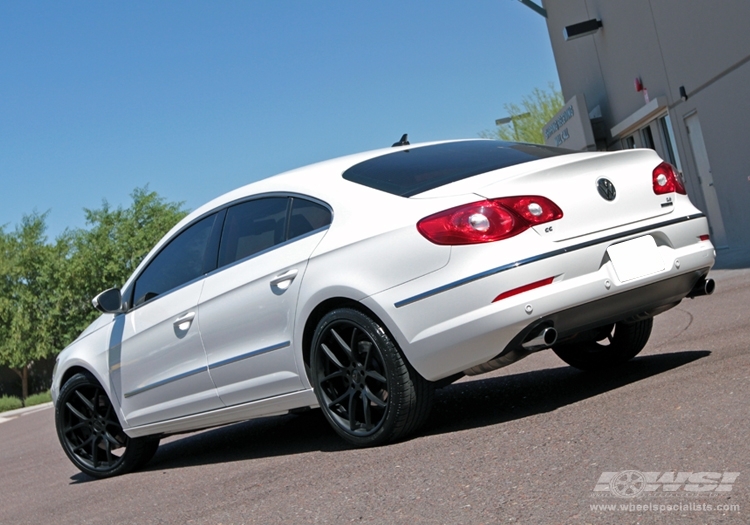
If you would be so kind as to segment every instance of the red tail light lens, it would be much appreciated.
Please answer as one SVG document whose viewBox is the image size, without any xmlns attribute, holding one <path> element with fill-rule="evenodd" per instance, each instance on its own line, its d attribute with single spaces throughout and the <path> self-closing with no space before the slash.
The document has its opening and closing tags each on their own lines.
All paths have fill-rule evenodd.
<svg viewBox="0 0 750 525">
<path fill-rule="evenodd" d="M 418 222 L 417 229 L 423 236 L 435 244 L 444 245 L 461 245 L 485 243 L 513 237 L 534 226 L 562 218 L 563 214 L 562 210 L 548 198 L 537 196 L 520 196 L 488 200 L 463 205 L 428 216 Z"/>
<path fill-rule="evenodd" d="M 654 193 L 658 195 L 675 192 L 686 196 L 686 190 L 680 173 L 670 164 L 666 162 L 662 162 L 653 170 L 652 177 Z"/>
</svg>

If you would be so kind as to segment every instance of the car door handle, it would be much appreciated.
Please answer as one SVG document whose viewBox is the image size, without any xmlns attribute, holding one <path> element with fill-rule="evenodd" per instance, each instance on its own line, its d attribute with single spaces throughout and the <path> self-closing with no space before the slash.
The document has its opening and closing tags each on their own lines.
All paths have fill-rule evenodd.
<svg viewBox="0 0 750 525">
<path fill-rule="evenodd" d="M 177 318 L 173 323 L 176 329 L 182 332 L 186 331 L 190 328 L 191 324 L 195 317 L 195 312 L 189 312 Z"/>
<path fill-rule="evenodd" d="M 283 291 L 284 290 L 288 289 L 291 284 L 298 273 L 298 269 L 292 269 L 278 275 L 270 281 L 271 286 Z"/>
</svg>

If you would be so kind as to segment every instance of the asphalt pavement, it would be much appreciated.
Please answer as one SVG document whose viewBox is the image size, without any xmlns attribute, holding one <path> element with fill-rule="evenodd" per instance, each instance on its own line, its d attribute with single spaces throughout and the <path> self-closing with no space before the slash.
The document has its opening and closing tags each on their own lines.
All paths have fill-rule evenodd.
<svg viewBox="0 0 750 525">
<path fill-rule="evenodd" d="M 686 301 L 656 318 L 652 338 L 643 353 L 619 370 L 595 374 L 576 372 L 547 351 L 490 374 L 462 380 L 437 392 L 433 413 L 423 431 L 406 441 L 378 448 L 354 449 L 342 444 L 318 411 L 256 420 L 165 439 L 153 460 L 143 471 L 98 482 L 78 472 L 62 453 L 54 429 L 54 412 L 47 406 L 0 416 L 7 420 L 0 425 L 0 524 L 204 524 L 208 525 L 341 523 L 416 524 L 744 524 L 750 523 L 750 417 L 750 270 L 712 271 L 718 287 L 714 295 Z"/>
</svg>

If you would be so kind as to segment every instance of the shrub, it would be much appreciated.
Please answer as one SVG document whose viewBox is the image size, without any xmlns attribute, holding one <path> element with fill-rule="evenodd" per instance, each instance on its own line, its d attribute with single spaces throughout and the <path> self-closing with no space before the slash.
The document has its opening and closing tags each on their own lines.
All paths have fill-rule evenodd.
<svg viewBox="0 0 750 525">
<path fill-rule="evenodd" d="M 18 397 L 9 396 L 3 395 L 5 396 L 0 397 L 0 412 L 3 412 L 16 409 L 24 407 L 22 402 Z"/>
<path fill-rule="evenodd" d="M 40 393 L 31 395 L 26 399 L 25 405 L 27 407 L 41 404 L 46 403 L 51 401 L 51 395 L 49 389 L 45 392 Z"/>
</svg>

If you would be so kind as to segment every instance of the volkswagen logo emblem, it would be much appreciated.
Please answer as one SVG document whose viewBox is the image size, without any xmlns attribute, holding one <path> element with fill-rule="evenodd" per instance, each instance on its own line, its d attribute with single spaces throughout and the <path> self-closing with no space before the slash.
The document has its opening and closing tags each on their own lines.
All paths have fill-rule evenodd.
<svg viewBox="0 0 750 525">
<path fill-rule="evenodd" d="M 616 190 L 614 184 L 609 180 L 605 178 L 601 178 L 597 180 L 597 188 L 599 193 L 605 200 L 609 201 L 613 201 L 616 196 Z"/>
</svg>

